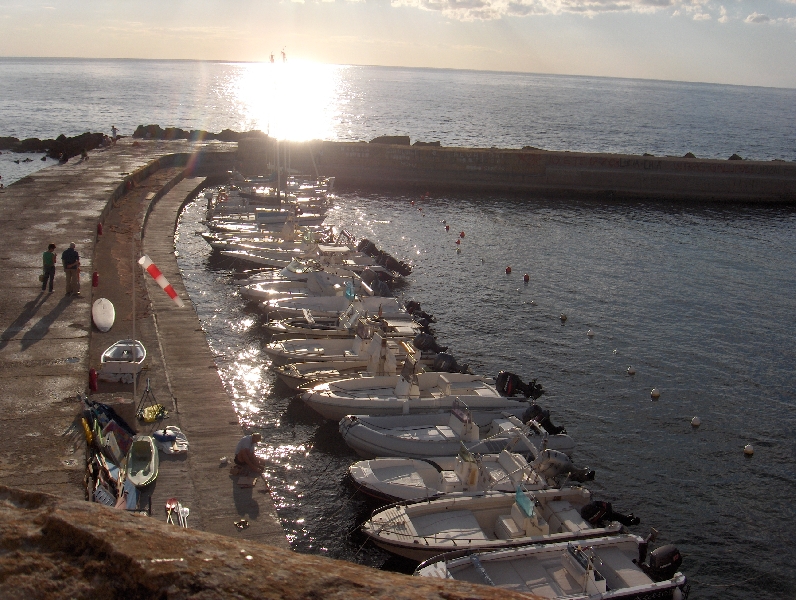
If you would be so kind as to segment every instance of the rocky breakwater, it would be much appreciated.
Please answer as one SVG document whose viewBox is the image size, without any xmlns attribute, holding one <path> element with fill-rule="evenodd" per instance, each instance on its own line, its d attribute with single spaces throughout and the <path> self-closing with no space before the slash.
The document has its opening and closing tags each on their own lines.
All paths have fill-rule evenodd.
<svg viewBox="0 0 796 600">
<path fill-rule="evenodd" d="M 284 599 L 315 598 L 356 600 L 362 598 L 428 600 L 527 600 L 530 596 L 466 583 L 403 576 L 321 557 L 298 554 L 269 546 L 181 528 L 93 503 L 59 500 L 54 496 L 0 486 L 0 598 L 87 598 L 108 597 L 141 598 L 253 598 Z"/>
<path fill-rule="evenodd" d="M 68 159 L 80 155 L 84 151 L 88 152 L 111 142 L 105 134 L 87 132 L 73 137 L 68 137 L 63 134 L 54 139 L 27 138 L 22 140 L 14 137 L 0 137 L 0 151 L 10 151 L 20 153 L 45 153 L 51 158 L 59 159 L 64 158 Z"/>
</svg>

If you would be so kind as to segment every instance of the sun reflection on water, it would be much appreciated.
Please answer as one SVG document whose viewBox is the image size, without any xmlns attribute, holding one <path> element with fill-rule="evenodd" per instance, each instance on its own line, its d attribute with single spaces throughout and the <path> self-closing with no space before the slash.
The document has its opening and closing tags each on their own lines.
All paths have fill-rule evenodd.
<svg viewBox="0 0 796 600">
<path fill-rule="evenodd" d="M 236 74 L 225 83 L 225 94 L 236 103 L 243 120 L 241 126 L 246 129 L 259 129 L 278 139 L 301 141 L 316 139 L 335 139 L 336 123 L 340 120 L 341 105 L 345 93 L 343 73 L 349 67 L 296 60 L 285 63 L 256 63 L 240 64 Z"/>
</svg>

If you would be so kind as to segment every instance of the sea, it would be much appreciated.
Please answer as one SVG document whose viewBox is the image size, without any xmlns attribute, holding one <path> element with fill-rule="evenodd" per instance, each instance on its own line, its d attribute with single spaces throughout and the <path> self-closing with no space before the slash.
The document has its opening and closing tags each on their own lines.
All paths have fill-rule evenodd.
<svg viewBox="0 0 796 600">
<path fill-rule="evenodd" d="M 326 220 L 412 264 L 414 272 L 393 292 L 436 316 L 436 339 L 475 372 L 492 375 L 506 369 L 527 380 L 537 378 L 547 392 L 538 400 L 578 443 L 573 460 L 596 471 L 593 495 L 642 519 L 631 531 L 643 535 L 655 526 L 659 542 L 679 547 L 693 598 L 766 599 L 796 598 L 796 210 L 794 206 L 555 198 L 487 193 L 417 193 L 339 189 Z M 412 141 L 440 141 L 443 145 L 629 153 L 726 159 L 733 154 L 756 160 L 796 161 L 796 90 L 678 82 L 513 73 L 311 64 L 299 62 L 264 64 L 180 61 L 0 59 L 0 136 L 45 138 L 118 128 L 122 136 L 147 123 L 213 131 L 259 129 L 281 139 L 369 140 L 380 135 L 409 135 Z M 377 507 L 346 481 L 346 470 L 358 457 L 343 444 L 335 423 L 323 421 L 276 380 L 262 348 L 268 341 L 261 312 L 239 296 L 239 267 L 214 253 L 197 233 L 204 230 L 204 200 L 188 204 L 178 226 L 177 253 L 184 280 L 243 427 L 264 433 L 262 448 L 277 510 L 293 549 L 408 573 L 416 566 L 369 545 L 357 528 Z M 2 153 L 0 171 L 6 184 L 51 163 L 40 157 Z"/>
</svg>

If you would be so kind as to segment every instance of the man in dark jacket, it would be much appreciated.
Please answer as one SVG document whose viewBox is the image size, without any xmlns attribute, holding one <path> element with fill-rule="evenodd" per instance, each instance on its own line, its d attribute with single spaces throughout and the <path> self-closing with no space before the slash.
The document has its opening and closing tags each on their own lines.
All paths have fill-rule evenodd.
<svg viewBox="0 0 796 600">
<path fill-rule="evenodd" d="M 63 252 L 61 258 L 66 276 L 66 295 L 71 295 L 80 296 L 79 270 L 80 262 L 78 253 L 75 249 L 75 243 L 71 243 L 68 249 Z"/>
</svg>

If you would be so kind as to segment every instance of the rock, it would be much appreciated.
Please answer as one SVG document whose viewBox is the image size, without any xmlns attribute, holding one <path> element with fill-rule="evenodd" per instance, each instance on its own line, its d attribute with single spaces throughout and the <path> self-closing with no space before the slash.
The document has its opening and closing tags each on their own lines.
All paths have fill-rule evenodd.
<svg viewBox="0 0 796 600">
<path fill-rule="evenodd" d="M 241 539 L 221 536 L 165 524 L 162 509 L 155 518 L 136 515 L 97 504 L 75 500 L 60 500 L 55 496 L 0 486 L 0 598 L 96 598 L 100 597 L 139 598 L 235 598 L 270 599 L 319 598 L 356 600 L 370 598 L 405 600 L 521 600 L 529 596 L 500 589 L 447 580 L 410 577 L 318 556 L 301 554 Z"/>
<path fill-rule="evenodd" d="M 369 143 L 378 144 L 404 145 L 409 146 L 410 144 L 410 136 L 380 136 L 369 141 Z"/>
</svg>

